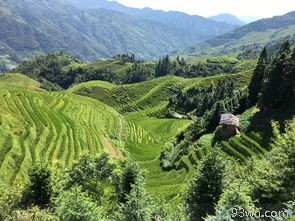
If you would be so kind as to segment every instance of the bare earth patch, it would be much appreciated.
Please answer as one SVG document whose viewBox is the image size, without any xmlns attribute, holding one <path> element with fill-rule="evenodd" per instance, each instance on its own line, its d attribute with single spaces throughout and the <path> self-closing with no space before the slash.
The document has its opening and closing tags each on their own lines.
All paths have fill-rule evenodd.
<svg viewBox="0 0 295 221">
<path fill-rule="evenodd" d="M 112 157 L 119 159 L 124 159 L 124 157 L 122 153 L 118 150 L 115 150 L 115 149 L 112 144 L 109 140 L 109 139 L 105 137 L 104 139 L 103 137 L 103 141 L 106 145 L 106 147 L 109 151 Z"/>
</svg>

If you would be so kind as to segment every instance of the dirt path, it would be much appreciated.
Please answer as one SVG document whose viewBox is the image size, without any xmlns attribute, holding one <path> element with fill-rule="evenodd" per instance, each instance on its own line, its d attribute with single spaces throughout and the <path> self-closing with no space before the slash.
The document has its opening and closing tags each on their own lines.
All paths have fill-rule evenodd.
<svg viewBox="0 0 295 221">
<path fill-rule="evenodd" d="M 103 137 L 103 141 L 106 145 L 106 147 L 109 151 L 112 157 L 119 159 L 124 159 L 124 157 L 122 153 L 118 150 L 115 150 L 115 149 L 112 144 L 109 140 L 109 139 L 105 137 L 104 139 Z"/>
</svg>

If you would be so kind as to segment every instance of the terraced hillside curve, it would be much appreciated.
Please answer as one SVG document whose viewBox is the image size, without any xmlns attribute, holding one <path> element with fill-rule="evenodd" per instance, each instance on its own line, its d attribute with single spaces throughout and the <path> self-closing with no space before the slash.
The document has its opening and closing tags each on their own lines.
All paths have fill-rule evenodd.
<svg viewBox="0 0 295 221">
<path fill-rule="evenodd" d="M 5 179 L 8 183 L 18 179 L 24 179 L 28 168 L 31 163 L 41 160 L 45 160 L 49 162 L 53 162 L 57 161 L 64 166 L 69 166 L 84 153 L 99 153 L 103 151 L 109 152 L 116 157 L 123 157 L 122 150 L 125 141 L 127 128 L 128 126 L 124 119 L 113 109 L 96 100 L 76 95 L 65 93 L 34 92 L 30 91 L 9 89 L 9 90 L 0 89 L 0 179 Z"/>
</svg>

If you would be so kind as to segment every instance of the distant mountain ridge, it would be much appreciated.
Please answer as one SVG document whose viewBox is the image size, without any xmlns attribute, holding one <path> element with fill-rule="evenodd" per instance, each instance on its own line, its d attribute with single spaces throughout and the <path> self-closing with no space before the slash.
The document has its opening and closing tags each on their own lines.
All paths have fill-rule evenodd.
<svg viewBox="0 0 295 221">
<path fill-rule="evenodd" d="M 158 56 L 170 53 L 177 50 L 183 49 L 234 28 L 230 25 L 214 22 L 217 26 L 213 26 L 214 32 L 205 29 L 194 31 L 170 26 L 166 24 L 146 19 L 136 16 L 116 11 L 104 9 L 80 9 L 71 5 L 64 0 L 42 0 L 38 1 L 24 0 L 2 0 L 0 3 L 0 17 L 1 21 L 0 26 L 1 31 L 0 40 L 0 65 L 5 64 L 12 65 L 11 61 L 18 62 L 42 53 L 53 53 L 62 51 L 74 57 L 84 61 L 91 61 L 111 57 L 118 54 L 127 53 L 132 53 L 136 54 L 137 58 L 146 59 L 151 59 Z"/>
<path fill-rule="evenodd" d="M 188 56 L 193 57 L 212 56 L 216 56 L 231 53 L 236 53 L 239 51 L 243 51 L 249 48 L 259 49 L 268 44 L 272 44 L 289 38 L 293 40 L 295 33 L 295 11 L 293 11 L 281 16 L 276 16 L 271 18 L 263 19 L 253 22 L 238 29 L 219 36 L 198 44 L 197 45 L 186 50 L 178 53 L 178 55 Z"/>
<path fill-rule="evenodd" d="M 225 13 L 221 13 L 223 14 L 219 14 L 215 16 L 207 17 L 210 19 L 215 20 L 213 21 L 223 22 L 234 25 L 242 26 L 246 24 L 246 23 L 240 20 L 240 19 L 233 15 Z"/>
<path fill-rule="evenodd" d="M 203 41 L 230 31 L 239 27 L 239 25 L 230 24 L 223 22 L 219 22 L 196 15 L 190 15 L 182 12 L 174 11 L 170 11 L 166 12 L 161 10 L 154 10 L 147 7 L 142 9 L 127 7 L 123 5 L 116 1 L 100 0 L 82 0 L 84 1 L 76 0 L 64 0 L 80 8 L 85 9 L 94 9 L 101 8 L 113 10 L 125 13 L 139 17 L 149 20 L 161 23 L 173 27 L 182 29 L 197 36 L 202 41 Z"/>
</svg>

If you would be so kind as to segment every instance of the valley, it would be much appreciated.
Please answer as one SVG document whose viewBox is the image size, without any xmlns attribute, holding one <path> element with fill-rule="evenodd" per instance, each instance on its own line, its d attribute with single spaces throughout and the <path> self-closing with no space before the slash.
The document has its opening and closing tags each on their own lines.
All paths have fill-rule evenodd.
<svg viewBox="0 0 295 221">
<path fill-rule="evenodd" d="M 248 217 L 236 217 L 233 208 L 251 212 L 257 211 L 261 214 L 284 212 L 284 217 L 257 217 L 253 220 L 293 221 L 294 217 L 295 173 L 295 16 L 294 11 L 282 15 L 262 19 L 246 24 L 230 13 L 221 13 L 216 16 L 203 17 L 182 12 L 129 7 L 118 1 L 97 0 L 44 0 L 38 1 L 2 0 L 0 4 L 0 104 L 0 221 L 38 221 L 42 220 L 91 221 L 218 221 L 252 220 Z"/>
</svg>

